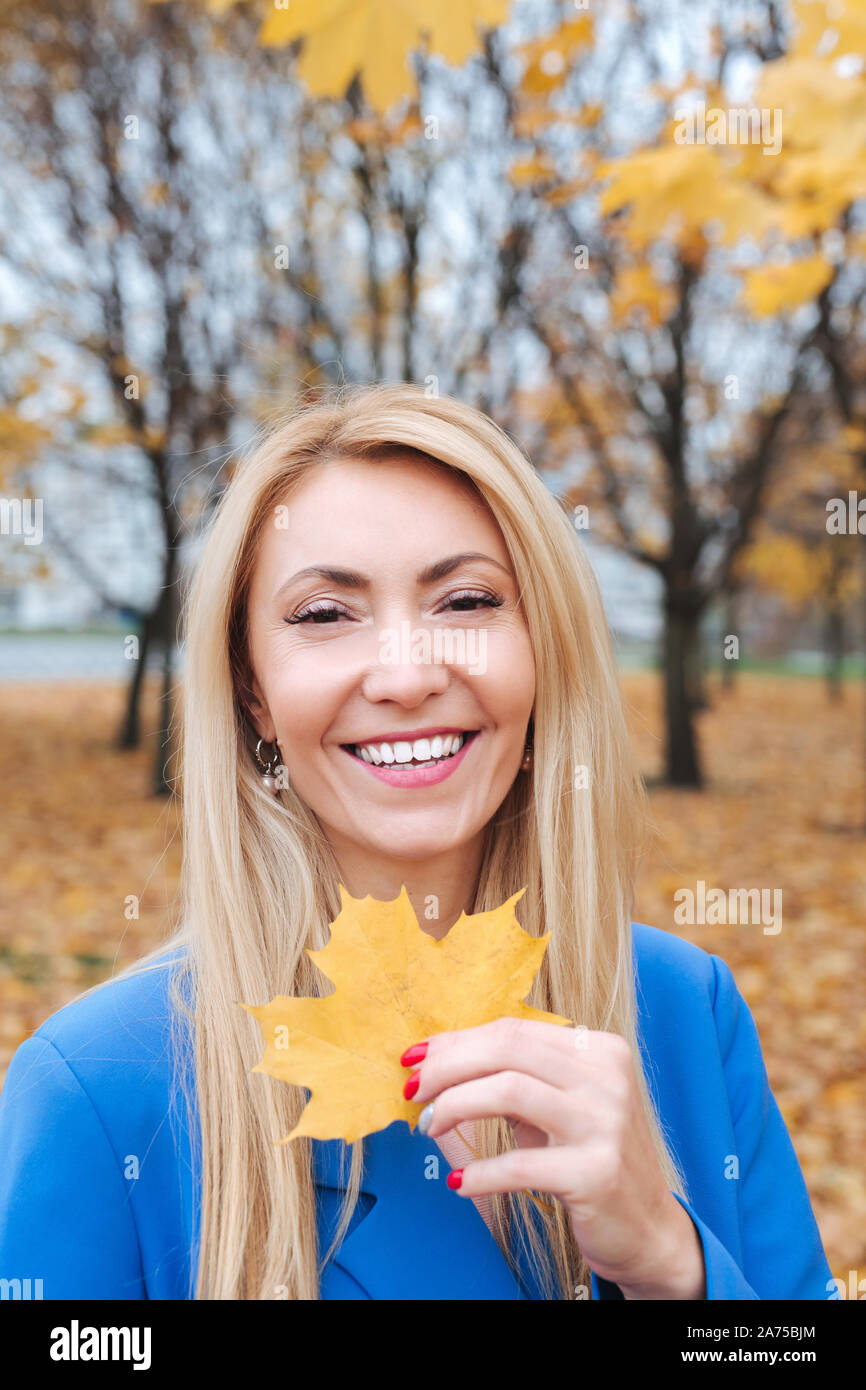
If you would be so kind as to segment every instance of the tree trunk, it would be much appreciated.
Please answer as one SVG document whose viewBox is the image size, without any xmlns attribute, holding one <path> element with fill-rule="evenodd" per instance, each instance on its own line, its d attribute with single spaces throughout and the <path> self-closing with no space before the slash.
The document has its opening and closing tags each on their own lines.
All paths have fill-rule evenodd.
<svg viewBox="0 0 866 1390">
<path fill-rule="evenodd" d="M 841 679 L 845 640 L 845 631 L 843 607 L 834 595 L 829 601 L 825 613 L 825 678 L 828 698 L 833 702 L 839 702 L 842 694 Z"/>
<path fill-rule="evenodd" d="M 700 624 L 696 622 L 691 635 L 690 645 L 686 658 L 686 680 L 689 693 L 689 700 L 693 710 L 700 711 L 708 708 L 704 675 L 704 646 L 700 629 Z"/>
<path fill-rule="evenodd" d="M 140 747 L 140 704 L 152 626 L 152 615 L 146 615 L 139 625 L 139 651 L 138 658 L 134 665 L 128 688 L 125 714 L 118 736 L 117 747 L 123 751 Z"/>
<path fill-rule="evenodd" d="M 172 791 L 170 765 L 172 750 L 173 676 L 178 620 L 177 603 L 178 538 L 172 529 L 169 534 L 164 568 L 163 585 L 154 619 L 154 637 L 162 652 L 162 679 L 156 735 L 154 778 L 154 791 L 156 795 L 166 795 Z"/>
<path fill-rule="evenodd" d="M 156 795 L 167 795 L 171 790 L 169 764 L 171 756 L 171 721 L 172 711 L 173 643 L 168 635 L 163 646 L 162 677 L 157 735 L 154 791 Z"/>
<path fill-rule="evenodd" d="M 824 597 L 824 637 L 825 675 L 828 698 L 834 702 L 840 701 L 842 694 L 841 679 L 845 648 L 845 606 L 842 594 L 850 556 L 838 544 L 832 549 L 830 578 Z"/>
<path fill-rule="evenodd" d="M 722 635 L 722 647 L 721 680 L 723 690 L 728 693 L 733 691 L 738 670 L 738 658 L 728 657 L 724 653 L 725 637 L 738 634 L 739 612 L 738 593 L 730 592 L 726 597 L 724 605 L 724 631 Z"/>
<path fill-rule="evenodd" d="M 694 711 L 688 674 L 689 659 L 696 646 L 698 619 L 696 614 L 675 608 L 668 602 L 665 607 L 664 644 L 663 649 L 666 735 L 666 780 L 670 785 L 696 788 L 702 786 L 702 780 L 694 727 Z"/>
<path fill-rule="evenodd" d="M 173 620 L 173 586 L 164 588 L 158 612 L 158 641 L 162 654 L 162 678 L 156 734 L 154 777 L 154 795 L 167 795 L 171 790 L 169 765 L 171 754 L 171 722 L 175 626 Z"/>
</svg>

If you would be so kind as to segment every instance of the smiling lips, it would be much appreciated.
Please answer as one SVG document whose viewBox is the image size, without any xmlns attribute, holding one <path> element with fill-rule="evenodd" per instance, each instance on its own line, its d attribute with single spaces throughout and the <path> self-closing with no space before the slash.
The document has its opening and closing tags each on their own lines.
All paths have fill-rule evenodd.
<svg viewBox="0 0 866 1390">
<path fill-rule="evenodd" d="M 415 736 L 341 745 L 347 754 L 363 764 L 374 776 L 392 786 L 405 787 L 428 786 L 436 784 L 451 775 L 463 760 L 479 731 L 429 730 Z"/>
</svg>

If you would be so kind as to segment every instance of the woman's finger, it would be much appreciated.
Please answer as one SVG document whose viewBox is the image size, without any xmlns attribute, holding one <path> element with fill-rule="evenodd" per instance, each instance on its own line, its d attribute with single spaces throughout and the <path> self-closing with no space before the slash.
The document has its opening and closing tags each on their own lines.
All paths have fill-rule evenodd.
<svg viewBox="0 0 866 1390">
<path fill-rule="evenodd" d="M 591 1164 L 595 1161 L 589 1152 L 583 1156 L 570 1146 L 548 1146 L 550 1147 L 514 1149 L 504 1154 L 471 1162 L 462 1169 L 458 1190 L 461 1195 L 473 1197 L 511 1191 L 548 1192 L 558 1197 L 567 1205 L 572 1205 L 590 1197 L 592 1190 Z"/>
<path fill-rule="evenodd" d="M 631 1053 L 624 1041 L 616 1035 L 567 1029 L 530 1020 L 503 1018 L 492 1023 L 433 1036 L 429 1041 L 427 1054 L 412 1073 L 413 1087 L 407 1097 L 423 1104 L 448 1088 L 475 1078 L 507 1070 L 521 1071 L 562 1090 L 574 1089 L 591 1078 L 603 1078 L 615 1069 L 620 1053 L 631 1067 Z"/>
<path fill-rule="evenodd" d="M 507 1070 L 447 1088 L 432 1101 L 432 1113 L 422 1132 L 432 1138 L 446 1133 L 462 1122 L 507 1114 L 542 1131 L 559 1144 L 577 1142 L 598 1125 L 594 1119 L 595 1109 L 589 1114 L 584 1106 L 564 1103 L 563 1091 L 525 1073 Z"/>
</svg>

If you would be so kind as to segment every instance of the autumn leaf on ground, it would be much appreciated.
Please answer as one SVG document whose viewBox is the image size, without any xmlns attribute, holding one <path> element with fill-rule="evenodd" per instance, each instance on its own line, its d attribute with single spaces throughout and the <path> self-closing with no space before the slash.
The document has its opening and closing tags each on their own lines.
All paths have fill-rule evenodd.
<svg viewBox="0 0 866 1390">
<path fill-rule="evenodd" d="M 321 998 L 279 996 L 263 1006 L 240 1005 L 258 1019 L 266 1045 L 263 1059 L 253 1070 L 308 1089 L 313 1093 L 296 1127 L 280 1143 L 302 1136 L 353 1142 L 402 1118 L 414 1128 L 423 1106 L 402 1097 L 407 1073 L 399 1059 L 407 1047 L 440 1032 L 476 1026 L 507 1016 L 567 1025 L 572 1021 L 522 1003 L 539 970 L 550 934 L 536 939 L 522 929 L 512 909 L 525 890 L 520 890 L 495 910 L 460 917 L 440 942 L 419 927 L 405 887 L 392 901 L 353 898 L 340 886 L 342 905 L 325 948 L 306 953 L 335 985 L 334 994 Z"/>
<path fill-rule="evenodd" d="M 280 46 L 303 37 L 304 47 L 299 62 L 299 73 L 314 96 L 342 97 L 354 75 L 360 70 L 365 96 L 372 107 L 381 112 L 417 89 L 409 63 L 409 53 L 420 46 L 424 32 L 429 35 L 430 51 L 458 66 L 482 46 L 477 26 L 495 27 L 505 22 L 510 0 L 439 0 L 433 7 L 424 0 L 296 0 L 289 9 L 274 10 L 265 22 L 260 37 L 262 44 Z"/>
</svg>

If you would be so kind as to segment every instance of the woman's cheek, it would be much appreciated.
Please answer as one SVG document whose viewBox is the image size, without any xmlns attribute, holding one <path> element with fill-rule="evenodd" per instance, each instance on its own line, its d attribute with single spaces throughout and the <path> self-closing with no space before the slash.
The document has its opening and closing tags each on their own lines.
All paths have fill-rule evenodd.
<svg viewBox="0 0 866 1390">
<path fill-rule="evenodd" d="M 510 629 L 501 629 L 488 632 L 483 672 L 479 667 L 476 687 L 480 698 L 500 725 L 518 721 L 524 725 L 530 714 L 535 694 L 535 675 L 532 651 L 527 637 L 523 632 Z"/>
</svg>

